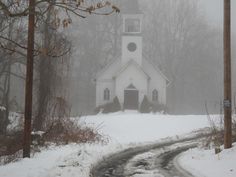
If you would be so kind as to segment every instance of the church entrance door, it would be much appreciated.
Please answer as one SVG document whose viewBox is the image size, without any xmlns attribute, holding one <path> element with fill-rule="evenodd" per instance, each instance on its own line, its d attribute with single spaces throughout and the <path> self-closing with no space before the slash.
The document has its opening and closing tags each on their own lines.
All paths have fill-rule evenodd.
<svg viewBox="0 0 236 177">
<path fill-rule="evenodd" d="M 124 90 L 124 109 L 138 110 L 138 102 L 139 92 L 132 84 Z"/>
</svg>

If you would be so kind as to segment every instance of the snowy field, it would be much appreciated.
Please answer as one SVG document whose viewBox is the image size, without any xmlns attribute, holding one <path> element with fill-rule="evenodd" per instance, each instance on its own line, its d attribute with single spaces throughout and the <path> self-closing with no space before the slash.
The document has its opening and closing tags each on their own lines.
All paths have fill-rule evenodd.
<svg viewBox="0 0 236 177">
<path fill-rule="evenodd" d="M 113 143 L 122 144 L 139 143 L 152 142 L 164 138 L 188 133 L 195 130 L 208 126 L 208 119 L 204 116 L 197 116 L 193 115 L 183 116 L 159 115 L 155 114 L 141 114 L 134 111 L 130 111 L 126 112 L 120 112 L 104 115 L 103 114 L 95 116 L 88 116 L 81 119 L 82 122 L 86 122 L 88 125 L 98 129 L 102 134 L 108 135 Z"/>
<path fill-rule="evenodd" d="M 24 159 L 17 162 L 2 166 L 0 166 L 0 177 L 58 177 L 56 176 L 65 177 L 88 177 L 90 169 L 93 165 L 104 157 L 112 153 L 125 149 L 125 148 L 143 144 L 158 142 L 169 137 L 174 137 L 176 138 L 184 136 L 192 131 L 209 126 L 209 124 L 206 116 L 196 116 L 192 115 L 186 116 L 176 116 L 152 114 L 142 114 L 130 111 L 128 112 L 122 112 L 104 115 L 102 114 L 94 116 L 87 116 L 79 119 L 73 118 L 79 121 L 80 124 L 85 124 L 95 128 L 110 140 L 108 144 L 83 144 L 85 145 L 72 144 L 64 146 L 51 147 L 43 150 L 39 153 L 34 154 L 31 159 Z M 192 166 L 188 166 L 188 169 L 194 169 L 194 161 Z M 187 159 L 193 154 L 182 157 Z M 191 151 L 187 153 L 192 153 L 195 151 Z"/>
</svg>

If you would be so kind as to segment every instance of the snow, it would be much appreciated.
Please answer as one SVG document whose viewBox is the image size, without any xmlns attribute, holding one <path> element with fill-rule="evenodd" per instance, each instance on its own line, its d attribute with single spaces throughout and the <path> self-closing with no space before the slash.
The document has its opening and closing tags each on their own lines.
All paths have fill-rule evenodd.
<svg viewBox="0 0 236 177">
<path fill-rule="evenodd" d="M 181 142 L 170 145 L 165 146 L 161 148 L 155 149 L 150 150 L 150 151 L 139 154 L 130 159 L 127 163 L 125 167 L 125 176 L 134 177 L 138 176 L 147 177 L 164 177 L 161 171 L 158 170 L 160 169 L 156 169 L 160 166 L 160 160 L 159 156 L 167 152 L 169 152 L 173 150 L 175 150 L 183 146 L 191 146 L 195 144 L 196 144 L 195 140 L 191 141 L 192 140 L 185 142 Z M 135 174 L 138 173 L 137 175 L 132 175 Z M 146 165 L 142 165 L 143 163 Z M 190 137 L 191 135 L 187 136 Z M 139 164 L 141 165 L 137 165 L 138 164 Z M 140 172 L 140 176 L 139 174 Z"/>
<path fill-rule="evenodd" d="M 7 109 L 3 106 L 0 106 L 0 111 L 5 111 Z"/>
<path fill-rule="evenodd" d="M 98 159 L 99 160 L 103 158 L 103 155 L 119 150 L 120 146 L 114 147 L 116 146 L 103 146 L 98 144 L 96 145 L 90 145 L 86 144 L 82 145 L 74 144 L 69 144 L 71 145 L 61 146 L 57 147 L 53 146 L 48 149 L 42 150 L 42 153 L 36 153 L 32 158 L 28 159 L 28 158 L 20 160 L 20 161 L 8 164 L 9 165 L 0 166 L 0 177 L 15 177 L 13 176 L 22 177 L 54 177 L 58 176 L 63 177 L 85 177 L 89 176 L 89 172 L 92 164 L 96 163 Z"/>
<path fill-rule="evenodd" d="M 208 126 L 208 120 L 205 115 L 201 116 L 192 115 L 184 116 L 165 115 L 151 114 L 140 114 L 136 112 L 132 111 L 128 111 L 126 112 L 120 112 L 104 115 L 90 116 L 84 117 L 79 121 L 85 121 L 88 125 L 98 129 L 105 135 L 109 135 L 110 139 L 114 142 L 123 144 L 136 143 L 152 142 L 160 139 L 177 135 L 185 134 L 192 131 Z"/>
<path fill-rule="evenodd" d="M 80 118 L 72 118 L 75 120 L 81 125 L 85 125 L 94 127 L 102 134 L 110 139 L 109 143 L 105 145 L 103 144 L 71 144 L 64 146 L 53 146 L 44 149 L 40 152 L 33 155 L 32 159 L 23 159 L 16 162 L 0 166 L 0 177 L 11 177 L 15 176 L 20 177 L 54 177 L 58 176 L 65 177 L 88 177 L 91 167 L 106 156 L 110 154 L 124 149 L 128 147 L 144 144 L 167 140 L 164 138 L 173 137 L 177 138 L 180 136 L 185 135 L 190 132 L 208 126 L 208 121 L 206 116 L 197 116 L 193 115 L 185 116 L 177 116 L 154 114 L 142 114 L 132 111 L 128 111 L 126 112 L 121 112 L 105 115 L 101 114 L 94 116 L 87 116 Z"/>
<path fill-rule="evenodd" d="M 23 128 L 23 114 L 14 112 L 10 112 L 9 115 L 9 120 L 10 122 L 8 126 L 7 127 L 8 132 L 13 132 L 17 131 L 15 132 L 22 130 Z"/>
<path fill-rule="evenodd" d="M 45 132 L 43 131 L 34 131 L 30 133 L 32 134 L 30 135 L 38 135 L 42 137 Z"/>
<path fill-rule="evenodd" d="M 236 143 L 235 145 L 234 143 L 233 148 L 225 150 L 218 154 L 215 154 L 214 149 L 206 150 L 198 148 L 195 148 L 183 153 L 179 158 L 178 161 L 183 168 L 186 169 L 190 172 L 197 177 L 235 177 L 236 175 L 236 168 L 235 164 L 236 160 Z"/>
</svg>

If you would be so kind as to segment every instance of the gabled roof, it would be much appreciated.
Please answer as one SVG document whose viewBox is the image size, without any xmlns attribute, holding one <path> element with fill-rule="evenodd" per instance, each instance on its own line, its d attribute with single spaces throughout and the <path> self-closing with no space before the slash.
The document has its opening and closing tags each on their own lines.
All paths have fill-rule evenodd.
<svg viewBox="0 0 236 177">
<path fill-rule="evenodd" d="M 170 83 L 169 79 L 168 79 L 164 73 L 158 68 L 160 67 L 158 67 L 153 63 L 149 60 L 147 59 L 146 58 L 143 54 L 143 60 L 144 60 L 156 70 L 166 81 L 167 85 L 171 84 Z"/>
<path fill-rule="evenodd" d="M 138 70 L 142 72 L 147 78 L 148 79 L 152 78 L 143 70 L 143 69 L 138 63 L 131 59 L 132 60 L 129 60 L 123 67 L 122 66 L 120 70 L 113 75 L 113 78 L 116 78 L 117 77 L 131 65 L 135 66 Z"/>
<path fill-rule="evenodd" d="M 102 71 L 101 69 L 96 75 L 96 78 L 95 79 L 99 78 L 110 66 L 115 65 L 119 65 L 120 60 L 117 58 L 115 59 L 114 59 L 107 64 L 103 69 L 102 67 Z"/>
<path fill-rule="evenodd" d="M 131 60 L 128 62 L 123 66 L 121 65 L 121 61 L 118 56 L 116 59 L 114 59 L 110 62 L 100 71 L 96 74 L 96 78 L 94 79 L 98 79 L 101 76 L 111 67 L 115 65 L 116 66 L 114 72 L 113 78 L 117 77 L 117 76 L 125 70 L 128 66 L 132 64 L 142 72 L 145 74 L 148 79 L 150 79 L 151 78 L 147 72 L 145 70 L 149 69 L 144 67 L 145 66 L 140 66 L 138 63 L 133 60 Z M 171 84 L 170 83 L 169 79 L 166 76 L 158 67 L 149 60 L 143 55 L 143 62 L 145 62 L 151 67 L 153 67 L 156 72 L 159 73 L 162 78 L 166 80 L 167 85 Z"/>
<path fill-rule="evenodd" d="M 125 89 L 136 89 L 136 87 L 132 84 L 131 84 Z"/>
</svg>

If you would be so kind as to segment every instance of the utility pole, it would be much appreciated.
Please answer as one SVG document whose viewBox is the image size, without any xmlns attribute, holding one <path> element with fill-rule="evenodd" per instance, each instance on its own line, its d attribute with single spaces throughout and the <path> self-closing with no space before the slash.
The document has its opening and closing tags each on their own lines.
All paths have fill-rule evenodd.
<svg viewBox="0 0 236 177">
<path fill-rule="evenodd" d="M 29 0 L 29 8 L 28 27 L 28 38 L 27 53 L 27 57 L 26 76 L 25 97 L 25 111 L 24 116 L 25 114 L 24 129 L 23 149 L 23 156 L 24 158 L 28 157 L 29 159 L 30 155 L 31 135 L 31 130 L 32 110 L 32 106 L 33 78 L 33 68 L 34 48 L 34 33 L 35 13 L 35 0 Z"/>
<path fill-rule="evenodd" d="M 224 0 L 224 147 L 225 149 L 233 147 L 232 146 L 232 119 L 231 106 L 232 108 L 231 99 L 231 28 L 230 30 L 231 26 L 230 21 L 231 21 L 230 16 L 231 16 L 230 11 L 231 6 L 230 4 L 230 0 Z"/>
</svg>

